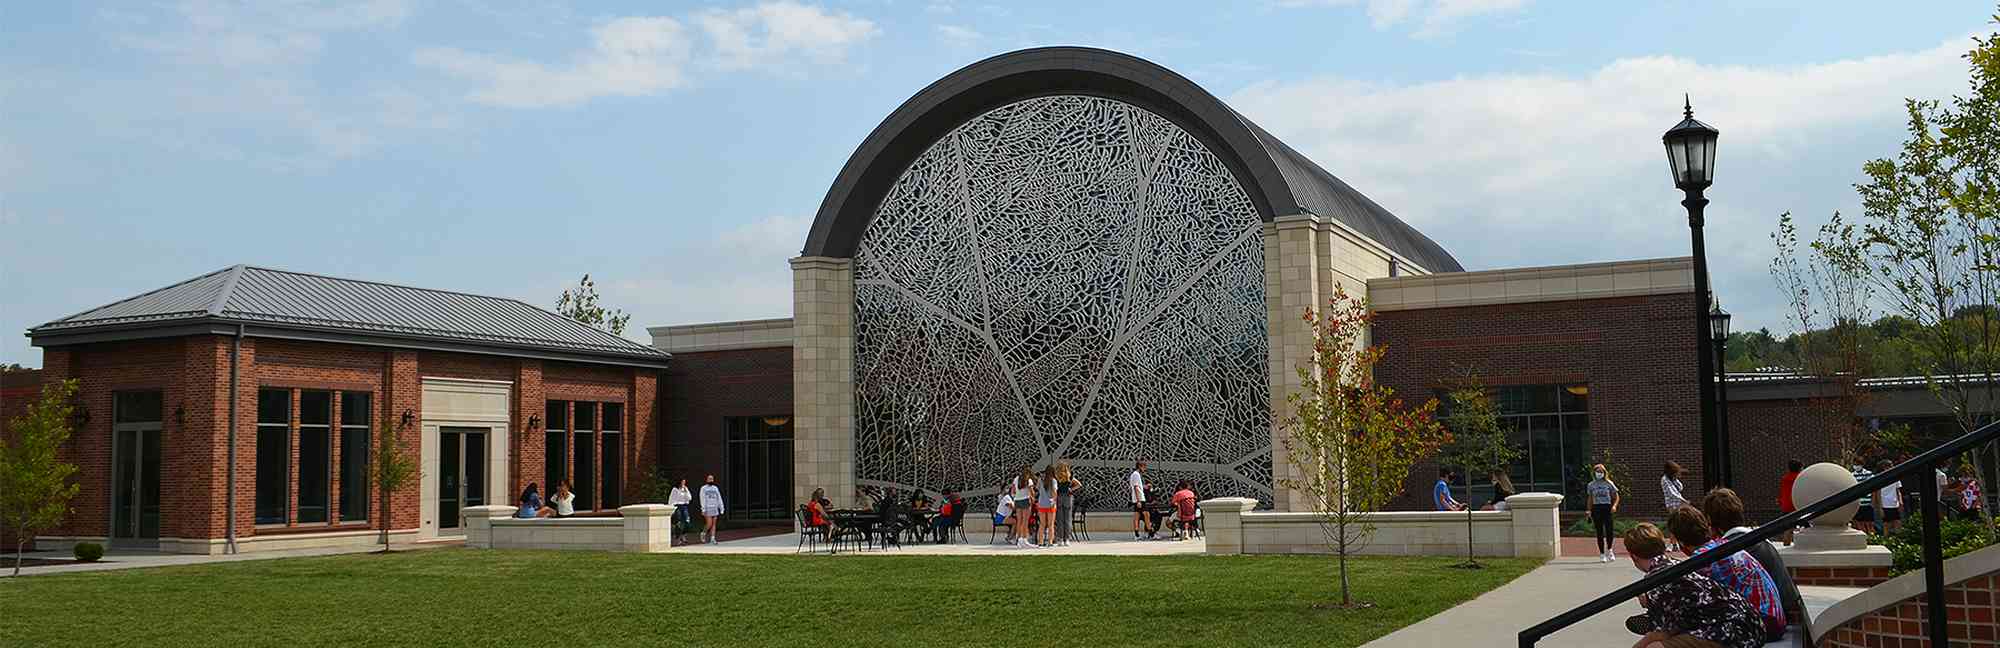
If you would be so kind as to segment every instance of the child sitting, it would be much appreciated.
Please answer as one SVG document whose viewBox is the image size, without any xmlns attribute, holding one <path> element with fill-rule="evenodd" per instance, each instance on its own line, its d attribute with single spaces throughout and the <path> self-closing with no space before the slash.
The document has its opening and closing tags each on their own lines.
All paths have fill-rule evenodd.
<svg viewBox="0 0 2000 648">
<path fill-rule="evenodd" d="M 1762 616 L 1767 640 L 1775 640 L 1784 634 L 1787 621 L 1775 582 L 1761 564 L 1747 552 L 1739 551 L 1703 568 L 1699 572 L 1743 597 Z M 1690 557 L 1709 551 L 1727 540 L 1721 538 L 1711 538 L 1711 524 L 1703 512 L 1684 505 L 1670 512 L 1667 521 L 1668 532 Z"/>
<path fill-rule="evenodd" d="M 1178 521 L 1177 540 L 1184 540 L 1192 537 L 1196 520 L 1197 508 L 1197 497 L 1192 490 L 1191 482 L 1183 479 L 1171 499 L 1171 503 L 1175 508 Z"/>
<path fill-rule="evenodd" d="M 1650 628 L 1633 647 L 1638 648 L 1755 648 L 1764 644 L 1765 628 L 1760 616 L 1741 596 L 1697 571 L 1664 583 L 1639 597 L 1640 604 L 1646 608 L 1645 620 Z M 1678 562 L 1666 555 L 1666 537 L 1651 523 L 1641 523 L 1623 535 L 1628 557 L 1639 571 L 1651 574 L 1667 568 Z"/>
</svg>

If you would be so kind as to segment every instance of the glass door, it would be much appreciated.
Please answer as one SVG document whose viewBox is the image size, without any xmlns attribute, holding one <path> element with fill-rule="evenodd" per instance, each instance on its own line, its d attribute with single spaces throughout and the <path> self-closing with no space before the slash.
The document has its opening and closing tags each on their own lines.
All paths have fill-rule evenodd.
<svg viewBox="0 0 2000 648">
<path fill-rule="evenodd" d="M 144 543 L 158 540 L 160 525 L 160 470 L 162 421 L 162 393 L 157 391 L 115 392 L 113 406 L 111 536 L 114 541 Z"/>
<path fill-rule="evenodd" d="M 486 501 L 486 428 L 464 428 L 446 427 L 440 429 L 438 463 L 436 473 L 439 477 L 438 525 L 440 529 L 459 529 L 462 525 L 464 507 L 485 505 Z"/>
</svg>

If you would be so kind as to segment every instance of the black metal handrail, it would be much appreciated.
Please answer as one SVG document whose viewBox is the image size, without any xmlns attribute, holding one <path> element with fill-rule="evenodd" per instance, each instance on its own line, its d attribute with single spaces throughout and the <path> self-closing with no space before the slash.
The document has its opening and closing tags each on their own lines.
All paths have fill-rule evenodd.
<svg viewBox="0 0 2000 648">
<path fill-rule="evenodd" d="M 1940 513 L 1936 480 L 1928 472 L 1941 462 L 2000 436 L 2000 423 L 1996 421 L 1930 450 L 1831 496 L 1782 516 L 1707 551 L 1671 566 L 1521 631 L 1518 646 L 1529 648 L 1548 635 L 1602 612 L 1652 589 L 1669 580 L 1679 578 L 1776 536 L 1806 520 L 1853 502 L 1916 471 L 1927 471 L 1919 483 L 1922 503 L 1923 545 L 1931 645 L 1941 648 L 1948 646 L 1939 526 Z"/>
</svg>

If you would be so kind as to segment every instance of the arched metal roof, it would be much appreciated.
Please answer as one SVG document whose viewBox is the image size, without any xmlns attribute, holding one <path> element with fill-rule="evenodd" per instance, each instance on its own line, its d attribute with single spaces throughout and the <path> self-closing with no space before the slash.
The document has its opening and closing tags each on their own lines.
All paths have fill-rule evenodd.
<svg viewBox="0 0 2000 648">
<path fill-rule="evenodd" d="M 1432 272 L 1460 272 L 1464 268 L 1438 244 L 1247 119 L 1185 77 L 1143 59 L 1107 50 L 1078 47 L 1050 47 L 1015 51 L 976 62 L 929 85 L 895 110 L 868 136 L 843 167 L 821 205 L 802 255 L 850 258 L 883 196 L 913 160 L 948 131 L 996 107 L 1034 97 L 1065 94 L 1100 96 L 1133 104 L 1165 117 L 1196 136 L 1232 170 L 1265 220 L 1308 211 L 1343 223 Z"/>
</svg>

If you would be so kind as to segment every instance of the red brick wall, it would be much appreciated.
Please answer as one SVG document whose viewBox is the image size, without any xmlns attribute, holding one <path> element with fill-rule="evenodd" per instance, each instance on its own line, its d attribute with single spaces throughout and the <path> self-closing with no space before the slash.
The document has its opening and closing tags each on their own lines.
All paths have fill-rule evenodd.
<svg viewBox="0 0 2000 648">
<path fill-rule="evenodd" d="M 1920 593 L 1901 603 L 1855 619 L 1821 636 L 1820 648 L 1878 648 L 1886 646 L 1921 647 L 1928 645 L 1928 606 L 1924 603 L 1925 595 Z M 2000 617 L 2000 575 L 1985 575 L 1947 586 L 1945 597 L 1947 612 L 1947 632 L 1953 646 L 2000 646 L 2000 626 L 1996 626 L 1996 617 Z"/>
<path fill-rule="evenodd" d="M 1373 341 L 1388 347 L 1376 377 L 1407 399 L 1418 401 L 1438 396 L 1446 380 L 1472 372 L 1490 386 L 1584 383 L 1590 387 L 1589 411 L 1594 457 L 1609 447 L 1631 476 L 1624 492 L 1622 514 L 1663 517 L 1658 481 L 1661 464 L 1672 459 L 1691 471 L 1683 480 L 1692 498 L 1701 482 L 1702 469 L 1695 359 L 1696 340 L 1689 312 L 1691 295 L 1660 295 L 1378 312 L 1372 332 Z M 1435 465 L 1427 462 L 1415 471 L 1397 508 L 1429 509 L 1429 484 L 1435 480 Z"/>
<path fill-rule="evenodd" d="M 722 474 L 727 418 L 792 414 L 792 350 L 788 347 L 775 348 L 677 353 L 661 387 L 665 433 L 662 464 L 671 476 L 698 484 L 704 474 Z"/>
<path fill-rule="evenodd" d="M 1771 520 L 1779 514 L 1778 493 L 1787 462 L 1795 459 L 1806 465 L 1827 461 L 1840 462 L 1833 438 L 1827 431 L 1833 428 L 1833 422 L 1827 420 L 1831 410 L 1826 400 L 1776 399 L 1751 401 L 1736 400 L 1730 403 L 1728 412 L 1733 470 L 1733 487 L 1745 503 L 1746 515 L 1753 524 Z"/>
<path fill-rule="evenodd" d="M 1871 587 L 1891 579 L 1890 567 L 1839 567 L 1835 568 L 1787 567 L 1796 586 L 1809 586 Z"/>
<path fill-rule="evenodd" d="M 638 448 L 656 448 L 655 433 L 656 371 L 629 368 L 549 363 L 527 359 L 381 349 L 377 347 L 251 338 L 244 340 L 238 360 L 241 379 L 237 391 L 236 526 L 238 537 L 340 528 L 379 528 L 382 516 L 369 489 L 371 521 L 344 525 L 339 520 L 342 453 L 338 394 L 334 397 L 329 517 L 328 523 L 297 524 L 297 442 L 291 466 L 292 520 L 283 526 L 255 526 L 256 411 L 259 388 L 360 391 L 371 393 L 373 434 L 394 433 L 401 452 L 415 460 L 421 449 L 421 379 L 426 376 L 514 381 L 509 493 L 495 494 L 495 502 L 506 502 L 528 482 L 542 475 L 540 429 L 525 434 L 529 417 L 542 415 L 546 397 L 626 403 L 623 467 L 628 495 L 638 465 L 651 466 L 654 457 L 641 457 Z M 79 397 L 91 416 L 65 451 L 65 459 L 78 464 L 81 489 L 70 520 L 53 535 L 102 536 L 108 534 L 112 392 L 152 388 L 163 392 L 161 537 L 220 538 L 228 525 L 225 501 L 230 337 L 196 336 L 138 342 L 88 345 L 44 350 L 45 378 L 75 376 L 83 382 Z M 412 486 L 395 493 L 390 512 L 392 529 L 414 529 L 421 524 L 420 486 Z M 400 425 L 404 412 L 411 413 L 412 425 Z"/>
</svg>

